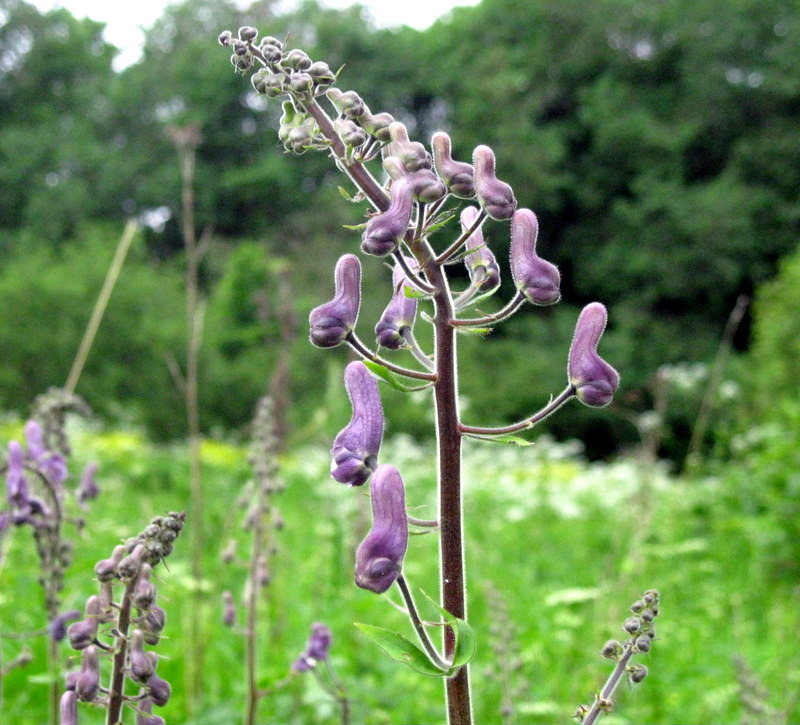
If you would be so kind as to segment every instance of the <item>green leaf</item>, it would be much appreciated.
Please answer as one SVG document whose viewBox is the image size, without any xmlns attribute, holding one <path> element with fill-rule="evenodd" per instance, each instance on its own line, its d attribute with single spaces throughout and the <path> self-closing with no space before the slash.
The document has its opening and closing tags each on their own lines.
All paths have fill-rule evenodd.
<svg viewBox="0 0 800 725">
<path fill-rule="evenodd" d="M 340 185 L 336 188 L 338 188 L 339 192 L 344 199 L 351 202 L 355 201 L 355 200 L 345 188 Z"/>
<path fill-rule="evenodd" d="M 431 234 L 447 224 L 455 215 L 455 210 L 448 210 L 447 212 L 443 212 L 444 216 L 443 217 L 437 216 L 436 221 L 431 225 L 425 229 L 425 234 Z"/>
<path fill-rule="evenodd" d="M 422 291 L 416 290 L 411 287 L 405 285 L 403 286 L 404 296 L 407 298 L 417 299 L 424 298 L 428 298 L 430 295 Z"/>
<path fill-rule="evenodd" d="M 454 656 L 451 669 L 451 673 L 460 667 L 466 664 L 474 657 L 477 647 L 477 638 L 473 628 L 465 620 L 457 618 L 441 607 L 423 590 L 420 590 L 422 594 L 442 615 L 447 625 L 453 629 L 455 637 L 455 643 Z"/>
<path fill-rule="evenodd" d="M 461 334 L 472 335 L 484 335 L 488 334 L 492 332 L 494 328 L 488 327 L 475 327 L 457 326 L 456 331 Z"/>
<path fill-rule="evenodd" d="M 389 384 L 393 388 L 404 393 L 421 391 L 431 387 L 432 383 L 427 383 L 423 385 L 412 387 L 404 385 L 399 381 L 398 377 L 384 366 L 369 360 L 363 360 L 364 365 L 377 376 Z"/>
<path fill-rule="evenodd" d="M 507 444 L 511 444 L 523 447 L 531 446 L 535 444 L 535 441 L 530 441 L 521 437 L 512 435 L 496 435 L 498 436 L 474 434 L 468 433 L 467 436 L 478 440 L 496 443 Z"/>
<path fill-rule="evenodd" d="M 436 667 L 419 647 L 400 634 L 382 627 L 360 623 L 354 623 L 359 629 L 382 649 L 389 657 L 406 665 L 419 672 L 428 676 L 447 676 L 449 672 L 443 671 Z"/>
<path fill-rule="evenodd" d="M 366 227 L 366 223 L 361 223 L 363 224 L 353 225 L 342 225 L 344 229 L 360 231 L 364 229 Z"/>
</svg>

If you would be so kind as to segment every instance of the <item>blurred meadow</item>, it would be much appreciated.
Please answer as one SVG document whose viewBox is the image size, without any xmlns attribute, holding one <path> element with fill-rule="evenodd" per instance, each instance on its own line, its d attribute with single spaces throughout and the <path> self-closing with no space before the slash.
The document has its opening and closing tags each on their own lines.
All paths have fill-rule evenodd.
<svg viewBox="0 0 800 725">
<path fill-rule="evenodd" d="M 620 633 L 629 605 L 649 587 L 661 591 L 661 613 L 644 683 L 620 688 L 618 707 L 604 723 L 799 723 L 800 659 L 794 637 L 800 626 L 800 385 L 800 5 L 782 0 L 490 1 L 456 11 L 427 30 L 373 28 L 361 9 L 326 10 L 310 0 L 289 13 L 267 0 L 243 10 L 224 0 L 177 3 L 149 30 L 142 60 L 118 71 L 100 25 L 59 10 L 43 13 L 21 0 L 0 2 L 0 441 L 19 441 L 36 395 L 65 382 L 126 221 L 139 225 L 75 390 L 95 411 L 90 419 L 69 419 L 71 486 L 86 463 L 97 461 L 99 492 L 80 531 L 65 527 L 75 551 L 60 595 L 64 610 L 78 608 L 95 589 L 93 565 L 158 514 L 192 509 L 191 442 L 200 445 L 202 521 L 190 518 L 156 580 L 167 618 L 158 673 L 172 684 L 172 698 L 160 712 L 168 722 L 219 725 L 241 721 L 246 690 L 243 608 L 232 627 L 223 626 L 223 590 L 243 598 L 251 534 L 242 528 L 252 471 L 248 461 L 249 426 L 258 397 L 269 391 L 275 402 L 281 492 L 273 497 L 280 517 L 259 612 L 259 723 L 339 723 L 338 704 L 308 675 L 284 681 L 317 620 L 333 630 L 331 660 L 348 693 L 354 723 L 441 722 L 442 684 L 385 657 L 352 623 L 378 624 L 413 636 L 392 590 L 380 598 L 353 586 L 353 553 L 371 525 L 369 499 L 360 489 L 346 490 L 330 479 L 330 443 L 351 413 L 341 382 L 347 352 L 314 350 L 307 341 L 307 312 L 330 297 L 334 260 L 355 248 L 363 209 L 346 202 L 325 159 L 284 155 L 275 132 L 281 104 L 255 96 L 215 41 L 220 30 L 250 23 L 277 37 L 287 33 L 332 67 L 376 109 L 393 112 L 420 141 L 445 128 L 465 159 L 479 142 L 496 149 L 499 169 L 541 221 L 540 250 L 562 270 L 562 304 L 519 315 L 488 336 L 458 339 L 464 421 L 503 425 L 528 415 L 564 386 L 570 335 L 581 306 L 602 299 L 610 313 L 601 352 L 623 375 L 615 402 L 601 411 L 570 404 L 528 435 L 530 447 L 467 440 L 464 453 L 469 619 L 479 638 L 472 670 L 476 723 L 563 723 L 600 688 L 611 668 L 598 651 Z M 0 530 L 0 723 L 48 722 L 47 620 L 32 534 L 22 526 Z M 401 469 L 414 516 L 436 517 L 435 445 L 429 392 L 406 395 L 381 386 L 388 431 L 381 458 Z M 414 590 L 438 595 L 436 535 L 413 536 L 403 570 Z M 364 267 L 363 339 L 388 298 L 388 271 L 378 261 Z M 197 343 L 197 431 L 185 413 L 186 366 Z M 198 294 L 202 339 L 187 334 L 186 280 Z M 193 260 L 185 228 L 187 183 L 191 189 L 192 229 L 205 253 Z M 486 235 L 499 260 L 507 258 L 508 232 L 493 222 Z M 181 175 L 179 130 L 193 138 L 193 174 Z M 56 650 L 65 671 L 80 660 L 65 640 Z M 80 723 L 104 723 L 104 711 L 81 706 Z M 205 655 L 199 674 L 190 665 L 200 647 Z M 29 647 L 31 661 L 6 668 Z M 498 296 L 507 300 L 514 285 L 506 278 Z"/>
</svg>

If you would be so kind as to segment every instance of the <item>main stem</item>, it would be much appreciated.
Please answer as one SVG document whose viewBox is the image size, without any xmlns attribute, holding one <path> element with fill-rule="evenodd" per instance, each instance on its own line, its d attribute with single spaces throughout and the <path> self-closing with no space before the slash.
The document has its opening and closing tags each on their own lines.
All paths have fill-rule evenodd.
<svg viewBox="0 0 800 725">
<path fill-rule="evenodd" d="M 452 300 L 445 276 L 440 266 L 428 265 L 429 279 L 437 290 L 433 297 L 435 308 L 435 355 L 437 379 L 434 388 L 437 430 L 438 486 L 439 497 L 441 602 L 444 609 L 459 619 L 466 619 L 467 612 L 463 538 L 461 480 L 461 437 L 459 429 L 455 328 L 449 323 L 454 314 Z M 472 725 L 472 716 L 468 667 L 464 666 L 452 677 L 445 681 L 446 699 L 449 725 Z M 446 659 L 453 658 L 455 646 L 455 633 L 449 627 L 444 629 L 444 646 Z"/>
</svg>

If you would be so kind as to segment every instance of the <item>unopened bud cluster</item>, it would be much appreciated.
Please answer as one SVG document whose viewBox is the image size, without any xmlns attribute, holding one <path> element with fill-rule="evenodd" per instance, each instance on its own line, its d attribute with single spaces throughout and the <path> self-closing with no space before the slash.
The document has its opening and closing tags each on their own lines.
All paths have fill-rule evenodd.
<svg viewBox="0 0 800 725">
<path fill-rule="evenodd" d="M 81 652 L 81 668 L 66 675 L 66 689 L 61 702 L 61 725 L 77 725 L 77 701 L 119 711 L 124 703 L 137 711 L 137 724 L 163 725 L 162 717 L 151 715 L 153 705 L 161 707 L 168 702 L 171 692 L 170 684 L 157 674 L 158 655 L 144 647 L 158 645 L 166 621 L 166 613 L 157 603 L 157 591 L 152 579 L 153 568 L 171 553 L 173 543 L 181 531 L 186 514 L 173 512 L 156 518 L 137 536 L 116 547 L 109 558 L 98 561 L 94 568 L 100 591 L 87 599 L 83 618 L 69 626 L 67 636 L 73 648 Z M 112 667 L 108 686 L 102 686 L 101 663 L 111 659 Z M 125 679 L 139 689 L 136 695 L 125 694 Z M 115 591 L 121 588 L 121 597 L 117 599 Z"/>
<path fill-rule="evenodd" d="M 614 706 L 614 702 L 611 698 L 622 674 L 626 674 L 631 683 L 638 684 L 648 676 L 648 669 L 646 665 L 631 661 L 634 655 L 646 654 L 651 651 L 653 641 L 656 637 L 655 620 L 659 612 L 659 594 L 657 590 L 651 589 L 644 592 L 641 598 L 634 602 L 630 608 L 632 615 L 626 618 L 622 625 L 622 629 L 626 636 L 623 640 L 608 640 L 600 651 L 601 656 L 616 662 L 615 669 L 605 686 L 597 696 L 592 706 L 580 705 L 574 716 L 581 721 L 593 722 L 598 712 L 610 712 Z"/>
</svg>

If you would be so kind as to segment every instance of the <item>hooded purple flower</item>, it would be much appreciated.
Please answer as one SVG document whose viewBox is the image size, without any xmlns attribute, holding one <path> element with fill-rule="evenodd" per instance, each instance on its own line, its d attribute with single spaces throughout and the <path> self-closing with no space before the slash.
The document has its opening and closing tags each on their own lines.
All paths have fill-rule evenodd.
<svg viewBox="0 0 800 725">
<path fill-rule="evenodd" d="M 75 691 L 79 700 L 86 702 L 91 702 L 95 700 L 99 692 L 100 676 L 99 661 L 98 650 L 96 646 L 92 645 L 83 649 L 82 658 L 82 664 L 80 672 L 75 680 Z"/>
<path fill-rule="evenodd" d="M 355 326 L 360 306 L 361 296 L 360 286 L 361 276 L 361 266 L 357 256 L 350 254 L 340 257 L 335 268 L 335 294 L 332 300 L 313 309 L 309 315 L 310 339 L 314 345 L 324 348 L 336 347 L 345 341 Z"/>
<path fill-rule="evenodd" d="M 578 399 L 589 407 L 602 407 L 608 405 L 619 385 L 620 377 L 616 370 L 598 355 L 597 347 L 607 322 L 607 312 L 605 306 L 595 301 L 584 307 L 578 319 L 568 358 L 568 380 L 575 388 Z"/>
<path fill-rule="evenodd" d="M 451 140 L 448 134 L 441 132 L 437 132 L 432 136 L 431 144 L 433 151 L 435 170 L 453 196 L 463 199 L 472 199 L 475 195 L 474 170 L 471 164 L 453 160 L 451 154 Z"/>
<path fill-rule="evenodd" d="M 330 629 L 322 623 L 317 622 L 312 625 L 311 634 L 306 645 L 306 649 L 292 665 L 291 669 L 296 672 L 301 672 L 308 671 L 314 668 L 318 662 L 327 660 L 332 640 L 332 635 Z"/>
<path fill-rule="evenodd" d="M 413 328 L 417 309 L 417 302 L 416 298 L 405 296 L 405 286 L 412 286 L 408 280 L 402 267 L 397 263 L 393 269 L 392 282 L 394 293 L 375 328 L 376 337 L 379 345 L 388 349 L 396 350 L 406 346 L 403 336 L 403 330 Z M 406 257 L 409 268 L 413 270 L 417 262 L 411 258 Z"/>
<path fill-rule="evenodd" d="M 344 380 L 353 411 L 350 423 L 336 435 L 331 450 L 332 459 L 331 474 L 336 481 L 354 486 L 359 486 L 366 482 L 377 465 L 377 458 L 382 440 L 384 419 L 377 383 L 362 362 L 352 362 L 345 369 Z"/>
<path fill-rule="evenodd" d="M 432 169 L 432 159 L 423 144 L 409 139 L 407 128 L 403 123 L 396 121 L 388 125 L 388 133 L 391 141 L 383 150 L 384 157 L 395 156 L 399 159 L 408 171 L 412 173 L 424 169 Z"/>
<path fill-rule="evenodd" d="M 67 635 L 66 623 L 79 619 L 81 616 L 81 611 L 74 609 L 58 614 L 52 618 L 48 625 L 48 632 L 51 638 L 57 642 L 62 641 Z"/>
<path fill-rule="evenodd" d="M 77 706 L 77 696 L 74 689 L 68 689 L 62 696 L 60 701 L 59 720 L 59 725 L 78 725 Z"/>
<path fill-rule="evenodd" d="M 24 471 L 24 453 L 20 444 L 16 441 L 10 441 L 8 445 L 8 468 L 6 478 L 8 500 L 11 506 L 19 510 L 26 510 L 30 508 L 29 495 L 29 490 Z"/>
<path fill-rule="evenodd" d="M 403 240 L 411 218 L 414 203 L 413 198 L 414 189 L 407 176 L 393 181 L 391 189 L 391 203 L 387 210 L 371 217 L 368 221 L 362 237 L 361 249 L 367 254 L 375 256 L 386 256 L 395 251 Z"/>
<path fill-rule="evenodd" d="M 414 200 L 425 203 L 432 203 L 447 195 L 447 188 L 441 179 L 430 169 L 422 168 L 414 172 L 409 172 L 398 157 L 390 156 L 383 160 L 383 167 L 389 177 L 394 181 L 405 178 L 412 186 Z"/>
<path fill-rule="evenodd" d="M 388 464 L 383 464 L 377 468 L 371 482 L 371 496 L 373 515 L 373 524 L 371 530 L 359 546 L 356 553 L 355 584 L 360 587 L 379 594 L 385 592 L 399 576 L 408 541 L 408 522 L 405 507 L 404 485 L 400 475 L 396 468 Z"/>
<path fill-rule="evenodd" d="M 92 462 L 87 465 L 82 475 L 80 485 L 77 494 L 78 503 L 85 507 L 86 501 L 94 499 L 99 495 L 99 489 L 95 480 L 96 471 L 98 467 L 96 463 Z"/>
<path fill-rule="evenodd" d="M 49 451 L 45 446 L 41 426 L 34 420 L 29 420 L 26 424 L 24 430 L 29 453 L 34 465 L 57 486 L 65 481 L 68 474 L 66 462 L 60 454 Z"/>
<path fill-rule="evenodd" d="M 508 184 L 497 179 L 495 173 L 495 155 L 491 148 L 481 144 L 473 151 L 474 177 L 477 198 L 481 206 L 491 219 L 500 221 L 507 220 L 511 218 L 516 208 L 517 202 L 512 189 Z"/>
<path fill-rule="evenodd" d="M 482 231 L 479 226 L 466 240 L 466 248 L 472 250 L 464 259 L 472 282 L 475 283 L 476 277 L 482 275 L 477 289 L 481 292 L 487 292 L 496 288 L 500 283 L 500 272 L 494 255 L 485 243 Z M 467 206 L 461 211 L 460 219 L 462 226 L 465 231 L 471 228 L 479 214 L 478 208 L 471 206 Z"/>
<path fill-rule="evenodd" d="M 556 266 L 538 256 L 536 252 L 536 242 L 538 234 L 538 222 L 534 213 L 528 209 L 518 209 L 513 216 L 511 226 L 511 240 L 510 262 L 512 274 L 516 287 L 521 291 L 527 300 L 536 305 L 548 305 L 556 303 L 560 298 L 560 274 Z"/>
</svg>

